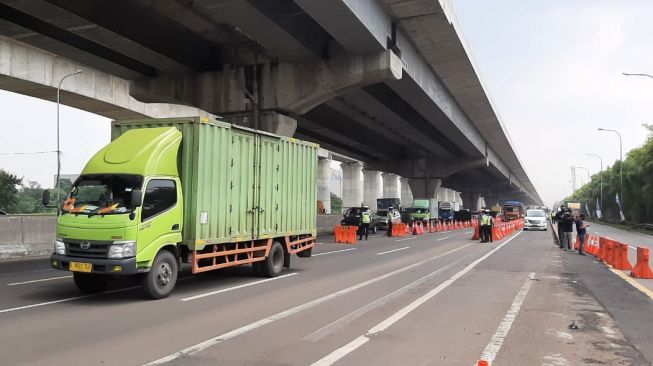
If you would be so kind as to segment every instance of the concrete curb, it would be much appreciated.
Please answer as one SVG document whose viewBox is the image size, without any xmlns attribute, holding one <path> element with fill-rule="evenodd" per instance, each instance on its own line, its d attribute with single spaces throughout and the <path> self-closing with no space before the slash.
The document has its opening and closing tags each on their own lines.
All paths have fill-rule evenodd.
<svg viewBox="0 0 653 366">
<path fill-rule="evenodd" d="M 46 257 L 52 254 L 52 243 L 30 244 L 24 244 L 0 244 L 0 261 L 6 261 L 16 259 L 30 259 Z"/>
</svg>

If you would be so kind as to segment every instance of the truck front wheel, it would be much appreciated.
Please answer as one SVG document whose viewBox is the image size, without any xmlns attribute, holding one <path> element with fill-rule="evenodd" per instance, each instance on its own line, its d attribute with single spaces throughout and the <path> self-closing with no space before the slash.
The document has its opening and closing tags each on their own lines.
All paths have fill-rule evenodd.
<svg viewBox="0 0 653 366">
<path fill-rule="evenodd" d="M 148 273 L 143 278 L 143 288 L 146 295 L 153 299 L 159 299 L 167 297 L 171 293 L 175 286 L 178 273 L 177 260 L 173 254 L 166 250 L 162 250 L 157 255 L 154 260 L 152 267 Z"/>
<path fill-rule="evenodd" d="M 99 275 L 90 273 L 86 273 L 74 272 L 73 276 L 75 284 L 79 290 L 83 293 L 88 294 L 93 294 L 101 292 L 107 287 L 107 283 L 108 281 L 106 277 Z"/>
<path fill-rule="evenodd" d="M 276 277 L 282 272 L 283 267 L 284 263 L 285 255 L 282 245 L 278 242 L 274 241 L 272 244 L 269 255 L 261 265 L 261 269 L 264 276 L 269 278 Z"/>
</svg>

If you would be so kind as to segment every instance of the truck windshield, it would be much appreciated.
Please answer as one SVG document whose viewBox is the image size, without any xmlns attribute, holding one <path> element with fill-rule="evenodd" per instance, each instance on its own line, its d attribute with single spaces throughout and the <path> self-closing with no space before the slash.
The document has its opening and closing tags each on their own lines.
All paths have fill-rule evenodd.
<svg viewBox="0 0 653 366">
<path fill-rule="evenodd" d="M 96 175 L 82 175 L 75 183 L 63 206 L 63 211 L 68 213 L 95 214 L 101 215 L 129 213 L 134 209 L 131 200 L 131 192 L 136 189 L 141 189 L 143 176 L 120 174 L 98 174 Z"/>
</svg>

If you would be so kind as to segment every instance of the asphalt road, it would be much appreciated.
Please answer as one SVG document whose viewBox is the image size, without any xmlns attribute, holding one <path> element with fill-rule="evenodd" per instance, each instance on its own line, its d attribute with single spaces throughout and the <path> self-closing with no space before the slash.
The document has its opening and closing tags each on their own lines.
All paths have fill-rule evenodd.
<svg viewBox="0 0 653 366">
<path fill-rule="evenodd" d="M 493 361 L 495 365 L 559 365 L 598 364 L 647 365 L 640 344 L 634 343 L 581 280 L 565 268 L 570 257 L 553 246 L 551 232 L 520 232 L 494 244 L 483 244 L 470 240 L 470 230 L 389 239 L 379 235 L 355 246 L 329 243 L 330 237 L 322 238 L 311 259 L 293 258 L 291 269 L 273 281 L 255 277 L 246 266 L 191 277 L 185 273 L 170 299 L 146 301 L 133 282 L 115 283 L 108 293 L 80 298 L 68 273 L 50 270 L 44 261 L 0 264 L 0 365 L 132 365 L 155 364 L 188 365 L 474 365 L 481 358 Z M 567 328 L 573 321 L 580 329 Z"/>
</svg>

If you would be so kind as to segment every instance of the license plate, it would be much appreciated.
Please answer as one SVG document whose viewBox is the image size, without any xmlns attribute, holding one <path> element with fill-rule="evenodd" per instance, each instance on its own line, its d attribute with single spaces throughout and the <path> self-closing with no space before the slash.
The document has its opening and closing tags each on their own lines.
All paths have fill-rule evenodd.
<svg viewBox="0 0 653 366">
<path fill-rule="evenodd" d="M 81 272 L 85 272 L 89 273 L 92 272 L 92 264 L 90 263 L 70 262 L 69 266 L 69 270 L 72 271 Z"/>
</svg>

